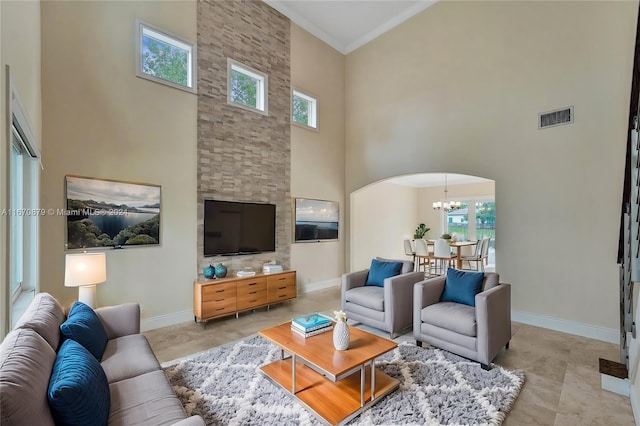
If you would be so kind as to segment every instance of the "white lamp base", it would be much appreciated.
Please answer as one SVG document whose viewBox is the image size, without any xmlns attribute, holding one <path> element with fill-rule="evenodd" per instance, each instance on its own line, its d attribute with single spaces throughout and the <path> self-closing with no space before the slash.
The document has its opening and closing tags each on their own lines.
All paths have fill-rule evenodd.
<svg viewBox="0 0 640 426">
<path fill-rule="evenodd" d="M 86 286 L 80 286 L 79 291 L 78 300 L 83 303 L 94 309 L 96 308 L 97 304 L 96 289 L 96 285 L 90 285 Z"/>
</svg>

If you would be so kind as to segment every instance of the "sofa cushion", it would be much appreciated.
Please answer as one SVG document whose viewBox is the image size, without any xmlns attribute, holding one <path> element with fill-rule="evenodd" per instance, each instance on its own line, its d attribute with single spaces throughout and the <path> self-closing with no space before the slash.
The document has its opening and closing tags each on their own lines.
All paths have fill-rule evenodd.
<svg viewBox="0 0 640 426">
<path fill-rule="evenodd" d="M 345 292 L 345 297 L 346 301 L 362 306 L 379 311 L 384 311 L 384 288 L 375 286 L 365 286 L 361 287 L 356 287 Z"/>
<path fill-rule="evenodd" d="M 376 259 L 372 259 L 370 268 L 365 286 L 373 286 L 384 287 L 384 279 L 398 275 L 399 275 L 402 268 L 402 262 L 386 262 Z"/>
<path fill-rule="evenodd" d="M 6 426 L 27 425 L 54 426 L 54 421 L 47 400 L 47 390 L 52 368 L 56 357 L 56 353 L 45 339 L 33 330 L 28 328 L 12 330 L 1 343 L 0 350 L 0 412 L 2 416 L 1 425 Z"/>
<path fill-rule="evenodd" d="M 54 351 L 58 349 L 60 341 L 60 326 L 65 320 L 65 313 L 62 307 L 54 297 L 47 293 L 39 293 L 33 299 L 24 313 L 19 319 L 14 328 L 15 329 L 24 328 L 28 328 L 32 329 L 47 341 Z"/>
<path fill-rule="evenodd" d="M 92 308 L 81 302 L 75 302 L 70 311 L 67 320 L 59 326 L 63 339 L 72 339 L 79 343 L 83 346 L 100 362 L 107 343 L 107 336 L 104 327 Z"/>
<path fill-rule="evenodd" d="M 471 306 L 475 306 L 475 295 L 480 292 L 483 282 L 484 276 L 484 272 L 471 272 L 448 268 L 445 287 L 440 299 L 441 302 L 452 302 L 459 303 Z"/>
<path fill-rule="evenodd" d="M 421 312 L 421 318 L 422 322 L 426 323 L 448 330 L 471 337 L 476 337 L 477 333 L 477 328 L 475 308 L 464 304 L 449 302 L 441 302 L 423 308 Z"/>
<path fill-rule="evenodd" d="M 111 383 L 129 378 L 160 369 L 160 366 L 150 347 L 145 336 L 138 334 L 134 335 L 129 335 L 113 339 L 108 341 L 103 355 L 101 365 L 105 373 L 108 382 Z"/>
<path fill-rule="evenodd" d="M 398 262 L 402 263 L 402 267 L 400 273 L 401 274 L 403 274 L 414 271 L 414 262 L 412 261 L 405 260 L 389 259 L 378 257 L 376 257 L 377 260 L 385 262 Z"/>
<path fill-rule="evenodd" d="M 91 353 L 75 340 L 65 340 L 58 352 L 51 375 L 47 395 L 52 412 L 57 424 L 74 425 L 107 425 L 110 403 L 109 384 L 99 363 Z"/>
<path fill-rule="evenodd" d="M 110 384 L 111 406 L 109 417 L 109 425 L 125 426 L 129 425 L 142 426 L 155 426 L 170 425 L 184 419 L 186 416 L 179 400 L 168 383 L 163 371 L 155 371 Z"/>
</svg>

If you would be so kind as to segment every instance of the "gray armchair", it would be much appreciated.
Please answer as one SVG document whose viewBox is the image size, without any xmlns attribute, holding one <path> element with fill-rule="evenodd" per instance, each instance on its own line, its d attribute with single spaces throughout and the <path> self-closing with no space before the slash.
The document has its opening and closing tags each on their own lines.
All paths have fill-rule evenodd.
<svg viewBox="0 0 640 426">
<path fill-rule="evenodd" d="M 424 279 L 424 272 L 413 272 L 413 262 L 407 261 L 402 261 L 403 265 L 401 274 L 384 280 L 384 287 L 370 286 L 365 286 L 369 271 L 368 269 L 342 275 L 341 302 L 341 308 L 346 314 L 348 318 L 391 333 L 389 338 L 393 339 L 398 331 L 411 326 L 412 321 L 413 293 L 414 284 Z"/>
<path fill-rule="evenodd" d="M 423 342 L 481 363 L 485 370 L 503 346 L 508 349 L 511 336 L 511 306 L 510 302 L 511 284 L 499 283 L 499 274 L 485 272 L 481 290 L 475 297 L 475 307 L 452 302 L 439 302 L 445 286 L 446 275 L 422 281 L 414 285 L 414 298 L 413 323 L 414 337 L 418 346 Z"/>
</svg>

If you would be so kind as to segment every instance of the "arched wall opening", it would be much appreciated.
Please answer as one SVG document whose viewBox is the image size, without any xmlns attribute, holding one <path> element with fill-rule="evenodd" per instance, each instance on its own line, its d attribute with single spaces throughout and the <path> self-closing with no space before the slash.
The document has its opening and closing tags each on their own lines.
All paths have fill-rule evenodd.
<svg viewBox="0 0 640 426">
<path fill-rule="evenodd" d="M 446 174 L 447 190 L 445 194 L 445 173 L 419 173 L 388 178 L 371 184 L 352 192 L 350 196 L 350 271 L 368 268 L 373 257 L 381 257 L 399 259 L 407 258 L 404 252 L 403 239 L 413 239 L 414 230 L 422 222 L 430 229 L 424 237 L 428 239 L 436 239 L 446 232 L 455 233 L 460 239 L 475 240 L 484 236 L 492 237 L 488 267 L 494 269 L 497 265 L 495 253 L 497 238 L 495 231 L 495 181 L 481 177 L 450 173 Z M 457 201 L 461 203 L 461 209 L 448 212 L 434 209 L 433 202 Z M 473 247 L 464 247 L 465 254 L 471 254 Z"/>
</svg>

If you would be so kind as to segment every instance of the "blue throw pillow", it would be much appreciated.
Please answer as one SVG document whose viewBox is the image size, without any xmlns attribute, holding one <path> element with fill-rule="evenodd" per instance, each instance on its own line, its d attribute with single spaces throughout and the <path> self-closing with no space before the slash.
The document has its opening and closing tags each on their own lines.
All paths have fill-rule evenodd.
<svg viewBox="0 0 640 426">
<path fill-rule="evenodd" d="M 440 302 L 454 302 L 471 306 L 475 306 L 475 295 L 481 291 L 484 276 L 484 272 L 471 272 L 448 268 L 445 286 Z"/>
<path fill-rule="evenodd" d="M 48 401 L 56 424 L 71 425 L 94 425 L 99 426 L 106 425 L 110 409 L 110 394 L 109 385 L 105 374 L 100 364 L 92 354 L 81 345 L 73 340 L 66 340 L 61 346 L 52 369 L 47 395 Z"/>
<path fill-rule="evenodd" d="M 60 329 L 63 341 L 67 339 L 72 339 L 84 346 L 98 361 L 101 361 L 108 339 L 103 325 L 92 308 L 81 302 L 75 302 L 70 311 L 66 321 L 60 325 Z"/>
<path fill-rule="evenodd" d="M 384 287 L 384 279 L 398 275 L 399 275 L 402 268 L 402 262 L 388 262 L 380 261 L 376 259 L 372 259 L 371 265 L 365 285 L 370 286 L 375 286 Z"/>
</svg>

